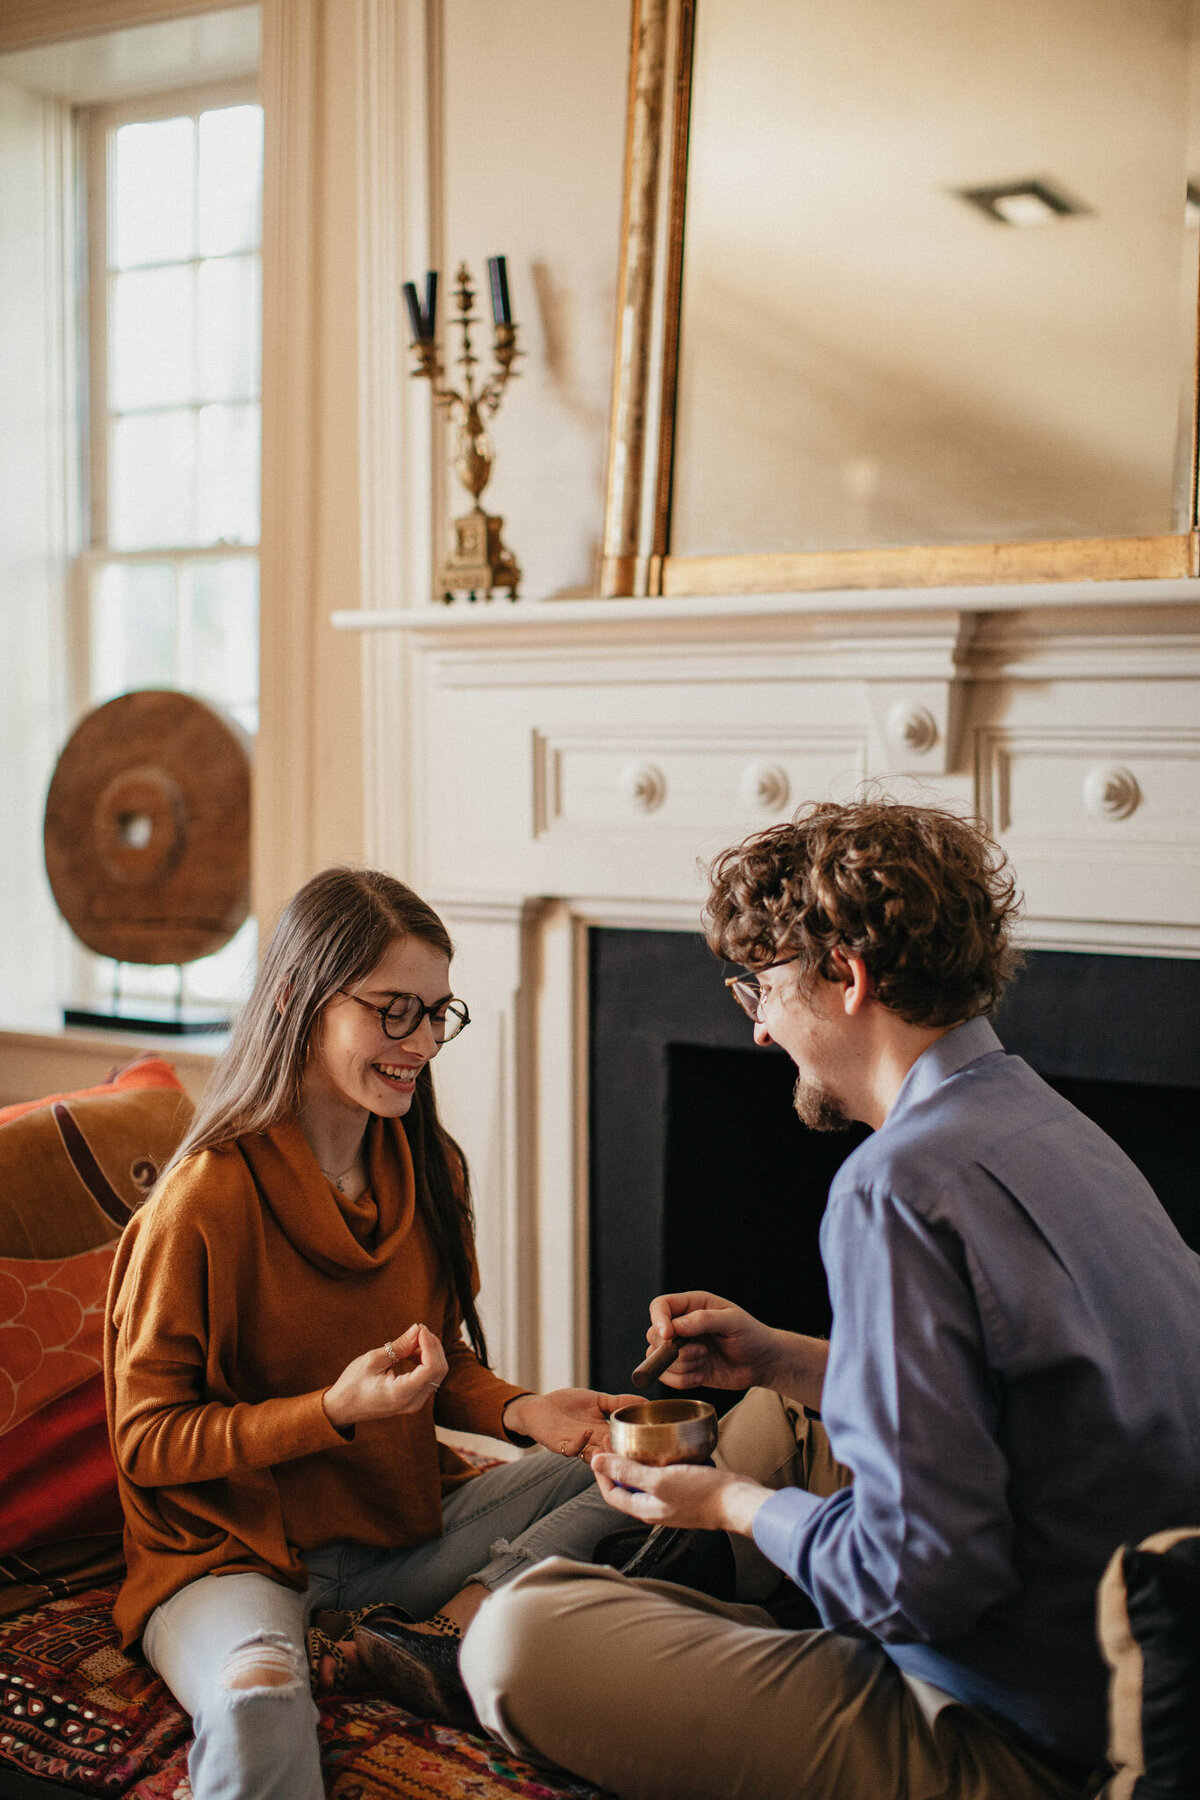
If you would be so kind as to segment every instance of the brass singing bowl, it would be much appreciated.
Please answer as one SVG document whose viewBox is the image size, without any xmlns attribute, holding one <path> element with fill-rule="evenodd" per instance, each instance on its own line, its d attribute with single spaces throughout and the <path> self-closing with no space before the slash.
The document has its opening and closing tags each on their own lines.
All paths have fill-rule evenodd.
<svg viewBox="0 0 1200 1800">
<path fill-rule="evenodd" d="M 675 1463 L 706 1462 L 717 1445 L 717 1418 L 714 1408 L 707 1402 L 683 1397 L 646 1401 L 616 1409 L 609 1417 L 610 1442 L 613 1452 L 645 1465 L 662 1466 Z"/>
</svg>

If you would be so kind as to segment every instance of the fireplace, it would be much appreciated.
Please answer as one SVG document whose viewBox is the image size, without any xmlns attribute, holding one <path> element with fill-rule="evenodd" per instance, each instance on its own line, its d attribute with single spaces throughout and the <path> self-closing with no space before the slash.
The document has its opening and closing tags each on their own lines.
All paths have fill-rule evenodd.
<svg viewBox="0 0 1200 1800">
<path fill-rule="evenodd" d="M 589 933 L 591 1377 L 601 1388 L 622 1390 L 644 1344 L 647 1300 L 656 1292 L 699 1285 L 737 1299 L 771 1323 L 820 1334 L 829 1331 L 829 1305 L 816 1243 L 832 1174 L 867 1131 L 816 1135 L 800 1124 L 790 1106 L 794 1069 L 783 1052 L 754 1048 L 747 1019 L 727 998 L 719 968 L 697 934 L 600 928 Z M 1189 1244 L 1200 1245 L 1200 961 L 1032 951 L 995 1021 L 1002 1040 L 1108 1132 L 1145 1174 Z"/>
<path fill-rule="evenodd" d="M 538 602 L 509 607 L 383 607 L 339 621 L 368 634 L 370 860 L 403 873 L 443 914 L 458 947 L 454 981 L 470 1002 L 473 1026 L 438 1065 L 440 1104 L 474 1172 L 484 1316 L 498 1367 L 532 1387 L 574 1384 L 592 1372 L 623 1385 L 643 1337 L 645 1301 L 671 1270 L 742 1277 L 718 1238 L 699 1237 L 694 1199 L 702 1177 L 715 1187 L 714 1233 L 748 1151 L 791 1124 L 786 1062 L 755 1050 L 697 935 L 705 859 L 812 798 L 850 798 L 864 783 L 982 815 L 1018 871 L 1039 987 L 1059 963 L 1068 987 L 1013 1006 L 1010 1034 L 1055 1078 L 1135 1090 L 1123 1130 L 1139 1132 L 1138 1158 L 1167 1158 L 1150 1176 L 1161 1192 L 1181 1167 L 1180 1217 L 1194 1234 L 1189 1154 L 1163 1150 L 1186 1115 L 1178 1091 L 1200 1085 L 1186 1045 L 1200 955 L 1200 582 L 1182 579 L 937 590 Z M 813 1162 L 790 1216 L 812 1236 L 831 1170 Z M 797 1242 L 786 1287 L 815 1325 L 824 1297 L 807 1283 L 814 1259 Z M 621 1211 L 592 1218 L 591 1205 L 606 1171 L 615 1169 Z M 630 939 L 655 947 L 659 962 L 644 974 L 624 961 Z M 684 1121 L 666 1142 L 650 1128 L 665 1117 Z M 595 983 L 612 963 L 618 972 L 610 995 Z M 752 1094 L 774 1081 L 751 1124 Z M 603 1017 L 617 1030 L 612 1052 L 604 1050 Z M 591 1104 L 601 1091 L 612 1096 L 611 1115 Z M 1086 997 L 1098 1023 L 1080 1024 Z M 696 1143 L 696 1170 L 679 1149 Z"/>
</svg>

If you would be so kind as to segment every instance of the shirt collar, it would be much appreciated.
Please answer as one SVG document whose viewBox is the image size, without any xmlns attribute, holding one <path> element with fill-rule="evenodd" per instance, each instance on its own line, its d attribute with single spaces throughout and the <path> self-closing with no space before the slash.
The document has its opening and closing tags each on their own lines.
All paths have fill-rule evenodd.
<svg viewBox="0 0 1200 1800">
<path fill-rule="evenodd" d="M 1003 1052 L 1003 1046 L 987 1018 L 975 1018 L 948 1031 L 919 1056 L 906 1075 L 884 1122 L 885 1127 L 895 1122 L 909 1110 L 924 1101 L 942 1084 L 964 1067 L 986 1056 Z"/>
</svg>

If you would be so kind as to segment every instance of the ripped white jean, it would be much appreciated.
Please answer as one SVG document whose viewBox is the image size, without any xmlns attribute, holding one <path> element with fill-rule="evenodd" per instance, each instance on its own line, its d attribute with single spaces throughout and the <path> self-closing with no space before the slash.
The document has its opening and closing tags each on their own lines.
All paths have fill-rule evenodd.
<svg viewBox="0 0 1200 1800">
<path fill-rule="evenodd" d="M 305 1643 L 309 1612 L 315 1608 L 354 1608 L 373 1603 L 396 1603 L 419 1619 L 436 1609 L 471 1580 L 493 1590 L 544 1557 L 558 1553 L 586 1561 L 600 1538 L 624 1522 L 604 1504 L 586 1463 L 542 1452 L 501 1465 L 454 1490 L 443 1502 L 443 1536 L 412 1549 L 396 1550 L 339 1544 L 305 1554 L 311 1582 L 305 1594 L 254 1573 L 201 1576 L 154 1610 L 142 1635 L 143 1653 L 193 1719 L 194 1743 L 188 1759 L 194 1800 L 323 1800 L 316 1734 L 317 1712 L 310 1693 Z"/>
<path fill-rule="evenodd" d="M 189 1756 L 189 1773 L 193 1794 L 206 1800 L 324 1800 L 316 1734 L 317 1712 L 311 1695 L 305 1652 L 308 1596 L 255 1572 L 201 1577 L 179 1591 L 153 1612 L 143 1634 L 143 1651 L 193 1720 L 194 1740 Z M 264 1679 L 243 1685 L 258 1670 Z"/>
</svg>

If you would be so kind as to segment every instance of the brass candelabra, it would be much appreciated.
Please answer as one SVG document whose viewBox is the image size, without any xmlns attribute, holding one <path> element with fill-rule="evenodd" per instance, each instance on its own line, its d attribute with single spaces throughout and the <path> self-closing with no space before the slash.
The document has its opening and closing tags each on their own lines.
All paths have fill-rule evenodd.
<svg viewBox="0 0 1200 1800">
<path fill-rule="evenodd" d="M 437 273 L 427 274 L 423 305 L 411 281 L 404 288 L 412 334 L 413 376 L 430 380 L 434 398 L 454 427 L 453 467 L 474 502 L 472 511 L 452 521 L 454 548 L 438 571 L 438 587 L 446 604 L 463 593 L 472 602 L 504 589 L 515 601 L 522 569 L 502 541 L 503 518 L 484 511 L 479 501 L 489 479 L 496 453 L 486 424 L 496 413 L 518 356 L 517 327 L 511 318 L 505 257 L 492 257 L 489 266 L 494 332 L 492 374 L 478 382 L 479 359 L 472 349 L 471 330 L 478 322 L 470 271 L 465 262 L 459 265 L 454 292 L 456 315 L 452 321 L 462 336 L 456 364 L 461 373 L 457 388 L 446 385 L 437 336 Z"/>
</svg>

